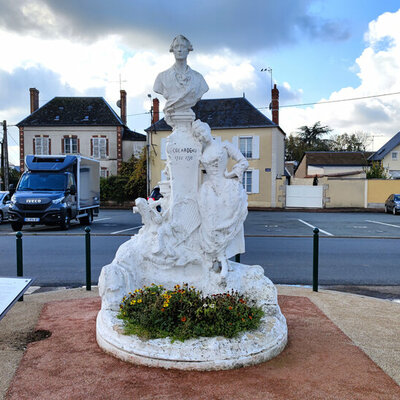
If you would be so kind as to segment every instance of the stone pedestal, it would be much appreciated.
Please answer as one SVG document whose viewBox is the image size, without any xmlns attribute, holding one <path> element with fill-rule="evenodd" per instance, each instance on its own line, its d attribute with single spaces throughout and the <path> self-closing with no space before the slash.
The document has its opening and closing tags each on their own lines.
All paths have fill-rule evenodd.
<svg viewBox="0 0 400 400">
<path fill-rule="evenodd" d="M 211 370 L 228 369 L 251 365 L 266 361 L 278 355 L 284 348 L 287 342 L 287 330 L 286 321 L 277 303 L 277 295 L 276 290 L 272 282 L 264 276 L 261 266 L 251 266 L 230 262 L 230 271 L 228 278 L 226 290 L 236 290 L 253 300 L 261 307 L 265 313 L 260 326 L 256 331 L 242 333 L 236 338 L 231 339 L 220 337 L 192 339 L 181 342 L 177 341 L 172 344 L 169 338 L 163 339 L 143 340 L 135 336 L 128 336 L 123 334 L 123 322 L 116 318 L 117 312 L 102 308 L 98 315 L 96 328 L 98 345 L 105 351 L 125 361 L 141 365 L 188 370 Z M 205 294 L 218 293 L 220 288 L 209 280 L 215 273 L 211 273 L 198 279 L 196 287 L 202 289 Z M 159 280 L 165 282 L 165 277 L 153 276 L 157 285 Z M 180 277 L 174 276 L 171 281 L 178 282 Z"/>
</svg>

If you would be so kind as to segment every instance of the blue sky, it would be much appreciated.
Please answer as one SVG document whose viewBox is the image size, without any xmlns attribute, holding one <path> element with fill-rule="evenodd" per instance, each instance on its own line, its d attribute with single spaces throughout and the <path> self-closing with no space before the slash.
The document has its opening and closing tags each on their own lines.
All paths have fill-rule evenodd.
<svg viewBox="0 0 400 400">
<path fill-rule="evenodd" d="M 43 0 L 0 0 L 0 51 L 4 56 L 0 58 L 0 119 L 14 125 L 29 114 L 29 87 L 36 87 L 40 92 L 40 106 L 55 96 L 103 96 L 114 108 L 119 96 L 119 74 L 124 79 L 123 87 L 128 93 L 128 126 L 142 133 L 148 125 L 150 104 L 147 94 L 155 96 L 152 87 L 156 75 L 174 62 L 168 50 L 171 39 L 180 32 L 192 41 L 195 51 L 189 55 L 189 64 L 204 75 L 211 89 L 203 98 L 239 97 L 244 93 L 250 102 L 270 116 L 267 109 L 270 98 L 270 75 L 259 69 L 271 67 L 273 79 L 280 89 L 281 106 L 400 92 L 400 5 L 398 1 L 346 0 L 282 0 L 278 2 L 262 0 L 204 0 L 196 3 L 183 0 L 138 0 L 131 2 L 124 0 L 71 0 L 65 1 Z M 400 130 L 400 95 L 304 107 L 281 108 L 280 125 L 289 135 L 302 125 L 311 125 L 318 121 L 331 127 L 336 134 L 362 131 L 369 135 L 370 143 L 376 149 Z M 10 155 L 12 162 L 18 164 L 18 131 L 10 126 Z"/>
</svg>

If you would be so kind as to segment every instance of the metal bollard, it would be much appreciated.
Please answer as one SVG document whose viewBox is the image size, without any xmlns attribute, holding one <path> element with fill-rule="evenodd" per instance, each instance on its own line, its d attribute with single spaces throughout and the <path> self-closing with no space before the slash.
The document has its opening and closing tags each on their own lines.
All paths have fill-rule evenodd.
<svg viewBox="0 0 400 400">
<path fill-rule="evenodd" d="M 238 254 L 236 254 L 235 257 L 235 262 L 240 263 L 240 253 Z"/>
<path fill-rule="evenodd" d="M 319 230 L 320 229 L 316 228 L 312 231 L 314 232 L 313 245 L 313 290 L 314 292 L 318 292 L 318 266 L 319 246 Z"/>
<path fill-rule="evenodd" d="M 23 234 L 20 231 L 16 233 L 16 247 L 17 267 L 17 276 L 22 278 L 23 274 L 23 255 L 22 238 Z M 19 301 L 23 301 L 23 296 L 21 296 L 19 300 Z"/>
<path fill-rule="evenodd" d="M 85 241 L 86 247 L 85 245 L 86 257 L 86 290 L 89 291 L 91 290 L 91 250 L 90 235 L 90 231 L 91 231 L 89 227 L 86 227 L 85 230 L 86 234 L 85 235 Z"/>
</svg>

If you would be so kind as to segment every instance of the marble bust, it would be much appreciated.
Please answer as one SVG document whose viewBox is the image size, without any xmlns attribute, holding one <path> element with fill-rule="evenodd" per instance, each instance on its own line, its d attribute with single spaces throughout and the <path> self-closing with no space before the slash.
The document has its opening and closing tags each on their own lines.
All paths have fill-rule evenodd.
<svg viewBox="0 0 400 400">
<path fill-rule="evenodd" d="M 187 64 L 187 57 L 189 53 L 193 48 L 189 40 L 181 34 L 174 38 L 170 47 L 170 52 L 174 52 L 175 60 L 174 65 L 165 71 L 161 72 L 157 77 L 153 88 L 155 92 L 161 94 L 167 100 L 164 110 L 164 114 L 167 122 L 171 124 L 171 117 L 174 115 L 184 114 L 200 100 L 204 93 L 208 91 L 208 85 L 201 74 L 191 69 Z"/>
</svg>

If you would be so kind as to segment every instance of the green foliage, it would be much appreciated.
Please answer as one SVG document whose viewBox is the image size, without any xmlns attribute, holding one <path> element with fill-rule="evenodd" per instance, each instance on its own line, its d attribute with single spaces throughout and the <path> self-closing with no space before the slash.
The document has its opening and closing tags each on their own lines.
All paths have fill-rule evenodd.
<svg viewBox="0 0 400 400">
<path fill-rule="evenodd" d="M 368 139 L 366 134 L 362 132 L 356 132 L 352 134 L 345 133 L 341 135 L 329 136 L 332 130 L 327 126 L 321 126 L 321 122 L 317 122 L 312 126 L 303 126 L 299 128 L 296 136 L 290 135 L 285 140 L 286 160 L 300 161 L 304 153 L 308 151 L 365 151 L 367 146 Z"/>
<path fill-rule="evenodd" d="M 140 159 L 136 159 L 132 169 L 127 182 L 125 186 L 125 191 L 127 196 L 131 199 L 135 199 L 139 197 L 146 197 L 147 185 L 146 160 L 147 161 L 146 155 L 146 151 L 144 148 L 139 158 Z"/>
<path fill-rule="evenodd" d="M 127 182 L 128 178 L 123 176 L 117 175 L 113 175 L 107 178 L 100 178 L 100 196 L 103 201 L 113 200 L 121 203 L 129 199 L 126 194 L 124 189 Z"/>
<path fill-rule="evenodd" d="M 170 337 L 172 341 L 177 340 L 183 341 L 191 338 L 204 337 L 224 336 L 230 338 L 237 336 L 241 332 L 257 329 L 264 314 L 261 308 L 249 305 L 249 301 L 237 292 L 219 294 L 203 297 L 201 292 L 185 284 L 181 287 L 177 284 L 173 290 L 165 290 L 162 285 L 153 285 L 136 290 L 123 298 L 118 317 L 124 320 L 125 333 L 137 335 L 144 339 L 164 338 Z"/>
<path fill-rule="evenodd" d="M 385 168 L 383 166 L 380 162 L 377 161 L 372 163 L 371 167 L 367 170 L 366 175 L 367 179 L 388 179 Z"/>
<path fill-rule="evenodd" d="M 321 126 L 320 120 L 310 127 L 308 126 L 303 126 L 299 128 L 298 132 L 298 136 L 303 143 L 309 148 L 316 149 L 313 151 L 317 151 L 323 148 L 328 148 L 328 146 L 322 137 L 330 133 L 333 130 L 327 126 Z"/>
<path fill-rule="evenodd" d="M 286 160 L 291 160 L 300 161 L 305 151 L 330 151 L 330 140 L 322 138 L 331 132 L 331 129 L 327 126 L 321 126 L 321 124 L 318 120 L 313 126 L 304 126 L 300 127 L 297 133 L 297 136 L 290 135 L 285 141 L 286 155 Z"/>
<path fill-rule="evenodd" d="M 332 141 L 331 150 L 334 151 L 353 151 L 351 152 L 360 151 L 366 151 L 367 138 L 366 135 L 361 132 L 357 132 L 350 135 L 345 133 L 341 135 L 336 135 Z"/>
<path fill-rule="evenodd" d="M 22 174 L 13 168 L 9 168 L 9 185 L 12 184 L 13 184 L 16 186 L 18 182 L 21 175 Z M 2 179 L 4 178 L 3 175 L 3 171 L 4 170 L 0 169 L 0 175 Z M 4 190 L 8 190 L 8 186 L 7 188 L 4 188 Z"/>
<path fill-rule="evenodd" d="M 139 197 L 146 197 L 146 153 L 144 149 L 139 158 L 132 156 L 130 160 L 124 163 L 123 161 L 118 175 L 100 179 L 100 191 L 101 199 L 105 201 L 109 200 L 113 200 L 120 203 L 127 201 L 134 200 Z"/>
</svg>

